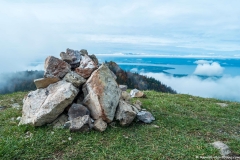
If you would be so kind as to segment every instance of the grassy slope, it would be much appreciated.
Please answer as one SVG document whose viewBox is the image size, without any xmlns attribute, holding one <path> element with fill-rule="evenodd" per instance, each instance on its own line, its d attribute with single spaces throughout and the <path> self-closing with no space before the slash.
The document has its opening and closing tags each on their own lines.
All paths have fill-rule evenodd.
<svg viewBox="0 0 240 160">
<path fill-rule="evenodd" d="M 145 91 L 148 98 L 140 99 L 143 103 L 143 107 L 152 112 L 156 119 L 154 123 L 149 125 L 138 123 L 133 123 L 130 127 L 123 128 L 118 125 L 114 127 L 109 127 L 103 134 L 95 131 L 87 133 L 71 133 L 67 130 L 60 129 L 56 129 L 46 126 L 35 128 L 31 126 L 22 126 L 18 127 L 18 123 L 16 120 L 12 121 L 11 118 L 21 116 L 21 110 L 17 110 L 9 107 L 13 103 L 18 103 L 22 105 L 22 99 L 26 93 L 22 92 L 5 95 L 0 95 L 0 106 L 6 106 L 10 108 L 0 111 L 0 159 L 181 159 L 193 159 L 197 156 L 220 156 L 219 151 L 213 148 L 210 143 L 220 140 L 227 144 L 235 154 L 240 154 L 240 103 L 228 102 L 229 106 L 223 109 L 215 103 L 224 101 L 213 99 L 205 99 L 188 95 L 159 93 L 152 91 Z M 27 138 L 28 133 L 32 133 L 31 138 Z M 152 124 L 160 126 L 156 129 Z M 71 136 L 71 140 L 67 139 Z"/>
</svg>

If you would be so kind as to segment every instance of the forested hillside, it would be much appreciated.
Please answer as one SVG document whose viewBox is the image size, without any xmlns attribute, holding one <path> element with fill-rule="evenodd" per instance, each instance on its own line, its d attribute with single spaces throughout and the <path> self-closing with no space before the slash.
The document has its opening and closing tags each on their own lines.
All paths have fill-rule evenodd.
<svg viewBox="0 0 240 160">
<path fill-rule="evenodd" d="M 24 91 L 35 90 L 36 88 L 36 87 L 33 81 L 35 79 L 42 78 L 44 72 L 42 71 L 20 71 L 22 72 L 8 73 L 0 74 L 0 94 L 13 93 L 11 92 Z"/>
<path fill-rule="evenodd" d="M 122 70 L 115 62 L 109 61 L 111 62 L 106 62 L 106 63 L 108 66 L 117 77 L 117 82 L 120 84 L 125 84 L 130 88 L 136 88 L 142 90 L 154 90 L 159 92 L 170 93 L 177 93 L 172 88 L 151 77 L 147 77 L 142 75 L 137 74 L 139 73 L 134 73 L 127 71 Z"/>
</svg>

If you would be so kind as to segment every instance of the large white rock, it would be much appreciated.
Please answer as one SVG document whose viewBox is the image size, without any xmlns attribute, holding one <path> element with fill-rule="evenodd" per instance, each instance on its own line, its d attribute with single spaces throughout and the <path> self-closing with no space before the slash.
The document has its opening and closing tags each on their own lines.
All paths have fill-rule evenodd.
<svg viewBox="0 0 240 160">
<path fill-rule="evenodd" d="M 104 64 L 97 69 L 97 70 L 93 72 L 91 76 L 83 86 L 84 97 L 85 97 L 83 102 L 89 109 L 91 113 L 92 118 L 96 120 L 100 118 L 109 123 L 113 120 L 118 103 L 121 96 L 121 91 L 119 88 L 117 83 L 111 73 L 110 69 Z"/>
<path fill-rule="evenodd" d="M 121 100 L 120 99 L 119 105 L 118 105 L 116 113 L 115 118 L 120 121 L 120 125 L 125 126 L 126 126 L 130 125 L 132 121 L 133 121 L 136 116 L 138 112 L 138 111 L 135 107 L 131 105 L 126 103 L 125 101 Z"/>
<path fill-rule="evenodd" d="M 23 101 L 25 103 L 23 104 L 22 117 L 20 123 L 21 124 L 31 124 L 35 126 L 41 126 L 47 123 L 50 123 L 56 119 L 64 110 L 68 105 L 72 103 L 72 102 L 78 93 L 80 91 L 70 83 L 69 83 L 65 81 L 60 81 L 58 82 L 50 85 L 46 88 L 42 89 L 38 89 L 35 91 L 30 92 L 25 98 Z"/>
</svg>

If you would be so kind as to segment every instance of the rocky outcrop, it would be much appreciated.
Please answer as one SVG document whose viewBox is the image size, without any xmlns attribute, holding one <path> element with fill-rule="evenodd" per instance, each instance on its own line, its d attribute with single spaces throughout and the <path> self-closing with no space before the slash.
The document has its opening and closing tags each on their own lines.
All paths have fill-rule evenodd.
<svg viewBox="0 0 240 160">
<path fill-rule="evenodd" d="M 57 82 L 60 80 L 58 77 L 47 77 L 49 78 L 45 78 L 35 79 L 34 82 L 35 84 L 37 89 L 44 88 L 48 87 L 49 85 Z"/>
<path fill-rule="evenodd" d="M 82 56 L 82 61 L 81 59 L 80 65 L 79 67 L 75 69 L 76 73 L 85 78 L 91 77 L 89 76 L 91 75 L 93 71 L 97 69 L 97 66 L 91 58 L 86 54 Z"/>
<path fill-rule="evenodd" d="M 78 116 L 82 117 L 86 115 L 90 115 L 90 113 L 88 109 L 84 106 L 80 104 L 75 104 L 75 103 L 69 108 L 68 112 L 69 120 L 73 120 L 75 118 L 80 117 Z"/>
<path fill-rule="evenodd" d="M 49 85 L 47 88 L 43 89 L 38 89 L 35 91 L 30 92 L 24 100 L 24 103 L 22 113 L 22 118 L 20 122 L 20 124 L 31 124 L 35 126 L 40 126 L 45 124 L 50 123 L 56 119 L 73 100 L 78 93 L 79 90 L 70 83 L 63 81 L 59 81 L 59 82 Z"/>
<path fill-rule="evenodd" d="M 53 77 L 57 77 L 61 79 L 69 72 L 71 71 L 70 67 L 71 68 L 69 64 L 55 57 L 51 56 L 50 56 L 48 57 L 47 57 L 45 61 L 45 65 L 44 67 L 45 69 L 44 78 Z"/>
<path fill-rule="evenodd" d="M 121 91 L 118 86 L 114 78 L 112 77 L 110 69 L 105 65 L 103 64 L 95 71 L 94 72 L 84 85 L 83 90 L 85 98 L 84 100 L 84 104 L 86 104 L 90 111 L 92 116 L 94 120 L 101 118 L 108 123 L 112 121 L 114 117 L 117 105 L 118 105 L 120 97 L 121 97 Z"/>
<path fill-rule="evenodd" d="M 85 79 L 79 75 L 75 72 L 72 71 L 72 72 L 66 74 L 63 80 L 64 80 L 71 83 L 76 87 L 78 88 L 79 87 L 84 83 L 86 82 L 86 79 Z"/>
<path fill-rule="evenodd" d="M 132 106 L 130 93 L 126 92 L 127 86 L 118 85 L 116 81 L 117 77 L 108 67 L 107 65 L 103 64 L 99 67 L 98 65 L 98 61 L 95 55 L 88 55 L 87 50 L 75 51 L 76 50 L 67 49 L 67 51 L 60 54 L 62 60 L 52 56 L 48 57 L 45 62 L 45 69 L 44 78 L 38 79 L 34 81 L 38 89 L 27 94 L 24 98 L 23 103 L 22 116 L 19 124 L 30 124 L 36 126 L 41 126 L 46 124 L 51 125 L 55 128 L 68 128 L 72 132 L 83 132 L 91 130 L 93 128 L 98 131 L 102 132 L 106 130 L 109 122 L 111 127 L 112 126 L 114 118 L 119 121 L 122 126 L 129 126 L 138 114 L 138 118 L 146 123 L 154 119 L 149 116 L 149 112 L 142 111 L 144 115 L 139 114 L 141 107 L 141 101 L 136 101 Z M 20 106 L 16 109 L 21 109 L 20 104 L 14 104 L 14 106 Z"/>
<path fill-rule="evenodd" d="M 120 100 L 116 113 L 115 118 L 116 116 L 116 119 L 120 121 L 120 125 L 125 126 L 126 126 L 130 125 L 136 116 L 138 111 L 136 110 L 134 106 L 131 105 L 126 103 L 125 101 L 121 100 Z"/>
</svg>

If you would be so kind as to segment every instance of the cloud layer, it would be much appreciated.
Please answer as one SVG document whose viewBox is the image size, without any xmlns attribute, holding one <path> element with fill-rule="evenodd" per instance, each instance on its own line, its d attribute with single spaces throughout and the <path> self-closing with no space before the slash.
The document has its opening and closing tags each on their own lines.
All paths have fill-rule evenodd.
<svg viewBox="0 0 240 160">
<path fill-rule="evenodd" d="M 197 76 L 191 75 L 193 76 L 181 77 L 173 77 L 172 75 L 168 75 L 161 73 L 141 73 L 142 75 L 146 75 L 150 77 L 152 77 L 171 87 L 179 93 L 189 94 L 192 95 L 210 98 L 216 98 L 225 100 L 240 101 L 240 93 L 239 95 L 240 87 L 240 76 L 230 77 L 232 76 L 222 76 L 224 77 L 217 79 L 212 77 L 206 78 L 208 79 L 203 79 Z"/>
</svg>

